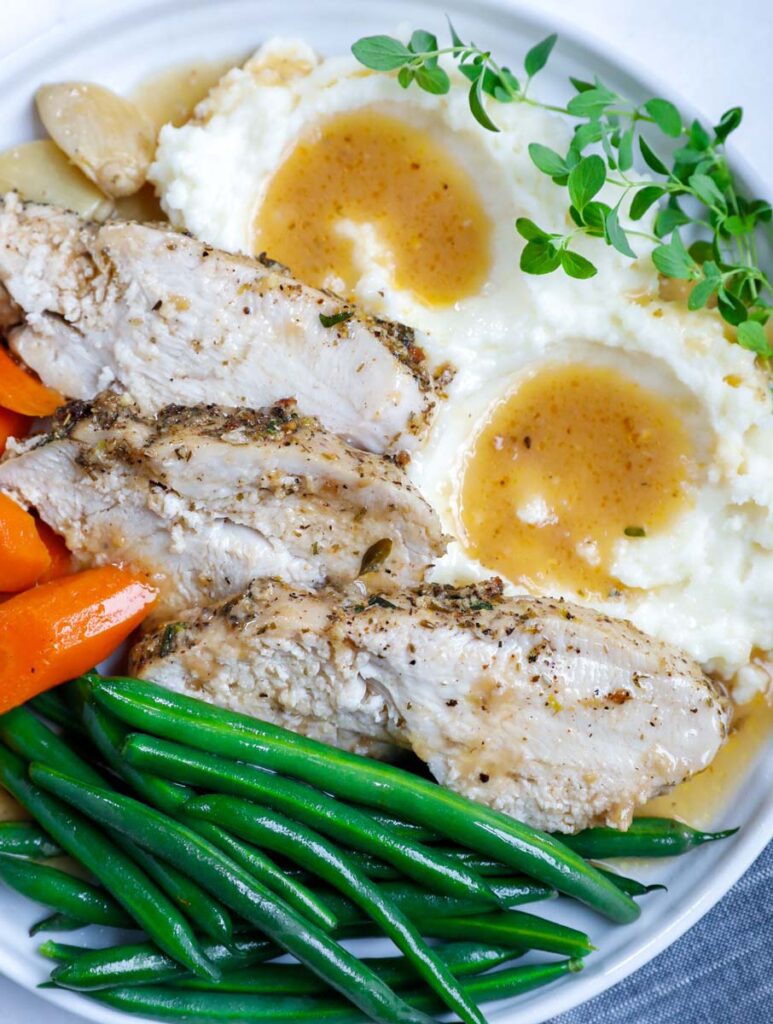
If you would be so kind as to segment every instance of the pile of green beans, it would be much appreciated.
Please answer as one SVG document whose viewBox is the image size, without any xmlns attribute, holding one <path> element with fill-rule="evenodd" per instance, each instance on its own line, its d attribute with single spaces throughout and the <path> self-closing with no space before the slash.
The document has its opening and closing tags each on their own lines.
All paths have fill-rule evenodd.
<svg viewBox="0 0 773 1024">
<path fill-rule="evenodd" d="M 190 788 L 172 783 L 134 768 L 120 752 L 127 734 L 125 727 L 100 707 L 88 699 L 90 688 L 99 678 L 93 673 L 74 681 L 64 688 L 73 704 L 78 707 L 87 734 L 112 770 L 127 782 L 133 791 L 150 805 L 175 817 L 179 817 L 234 860 L 258 881 L 281 897 L 292 907 L 323 929 L 330 930 L 335 927 L 335 918 L 329 910 L 306 886 L 282 870 L 263 852 L 242 842 L 216 826 L 204 821 L 191 821 L 186 815 L 185 804 L 194 794 Z"/>
<path fill-rule="evenodd" d="M 59 845 L 92 873 L 136 922 L 159 946 L 194 972 L 217 977 L 217 969 L 205 958 L 189 923 L 149 877 L 117 846 L 103 832 L 65 804 L 41 790 L 30 781 L 26 764 L 0 743 L 0 782 L 52 837 Z"/>
<path fill-rule="evenodd" d="M 128 724 L 144 731 L 238 761 L 245 761 L 304 781 L 345 800 L 382 809 L 432 829 L 454 841 L 497 859 L 592 907 L 614 922 L 628 923 L 639 917 L 640 909 L 632 899 L 578 855 L 553 837 L 389 764 L 380 763 L 329 746 L 266 723 L 168 691 L 145 681 L 107 678 L 93 687 L 94 698 Z"/>
<path fill-rule="evenodd" d="M 144 987 L 107 990 L 94 995 L 98 1000 L 113 1008 L 145 1015 L 160 1021 L 185 1021 L 189 1024 L 217 1024 L 224 1021 L 239 1024 L 317 1024 L 359 1024 L 361 1018 L 351 1005 L 339 999 L 306 996 L 244 995 L 228 992 L 185 991 L 178 988 Z M 507 998 L 535 989 L 582 969 L 582 960 L 564 960 L 556 962 L 515 967 L 468 979 L 463 985 L 469 999 L 482 1002 Z M 406 995 L 406 1002 L 428 1021 L 424 1013 L 442 1011 L 443 1006 L 431 992 L 413 992 Z"/>
<path fill-rule="evenodd" d="M 47 985 L 79 991 L 113 1008 L 166 1021 L 353 1023 L 364 1015 L 384 1024 L 425 1024 L 447 1009 L 466 1024 L 486 1024 L 478 1003 L 516 995 L 573 974 L 594 949 L 588 934 L 515 908 L 564 894 L 623 924 L 640 913 L 635 899 L 657 889 L 591 862 L 611 857 L 669 856 L 733 833 L 704 833 L 665 819 L 637 819 L 627 834 L 600 827 L 569 837 L 548 836 L 396 767 L 351 755 L 259 721 L 165 691 L 152 683 L 89 674 L 0 717 L 0 780 L 35 820 L 0 824 L 0 880 L 51 911 L 34 931 L 67 931 L 94 924 L 141 930 L 146 941 L 96 950 L 47 941 L 39 951 L 55 963 Z M 342 941 L 363 936 L 391 938 L 400 955 L 359 959 Z M 93 882 L 39 861 L 69 854 L 93 876 Z M 568 959 L 513 967 L 506 964 L 532 950 Z M 297 962 L 259 965 L 289 951 Z"/>
</svg>

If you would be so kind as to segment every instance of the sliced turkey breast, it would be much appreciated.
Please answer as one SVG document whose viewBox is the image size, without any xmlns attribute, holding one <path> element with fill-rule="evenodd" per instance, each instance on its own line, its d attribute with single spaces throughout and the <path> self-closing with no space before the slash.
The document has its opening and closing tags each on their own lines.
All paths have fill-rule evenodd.
<svg viewBox="0 0 773 1024">
<path fill-rule="evenodd" d="M 728 720 L 724 700 L 697 665 L 669 646 L 648 638 L 629 624 L 548 598 L 503 598 L 499 580 L 482 585 L 461 589 L 431 585 L 384 596 L 328 588 L 309 593 L 271 580 L 252 584 L 242 596 L 161 627 L 138 644 L 131 655 L 133 672 L 161 684 L 350 748 L 356 736 L 413 749 L 442 784 L 549 831 L 571 831 L 599 824 L 627 827 L 635 807 L 708 765 L 725 739 Z"/>
<path fill-rule="evenodd" d="M 313 585 L 349 582 L 360 575 L 378 587 L 420 582 L 426 568 L 442 554 L 446 543 L 435 515 L 398 466 L 387 458 L 355 449 L 322 428 L 315 419 L 302 416 L 291 401 L 262 410 L 226 410 L 212 406 L 188 408 L 166 407 L 156 416 L 143 416 L 128 395 L 108 391 L 90 403 L 74 402 L 59 411 L 50 434 L 21 443 L 0 462 L 0 489 L 26 507 L 34 507 L 85 566 L 122 560 L 153 575 L 163 592 L 155 615 L 165 615 L 240 592 L 256 577 L 272 576 Z"/>
<path fill-rule="evenodd" d="M 427 426 L 434 403 L 422 353 L 410 328 L 363 315 L 335 296 L 298 283 L 284 267 L 264 257 L 252 259 L 221 252 L 168 228 L 124 222 L 91 223 L 58 208 L 22 203 L 13 192 L 0 201 L 0 282 L 26 315 L 26 322 L 10 335 L 14 351 L 50 385 L 69 397 L 89 399 L 117 379 L 146 411 L 155 412 L 167 404 L 263 407 L 293 396 L 305 412 L 357 445 L 374 452 L 412 450 Z"/>
</svg>

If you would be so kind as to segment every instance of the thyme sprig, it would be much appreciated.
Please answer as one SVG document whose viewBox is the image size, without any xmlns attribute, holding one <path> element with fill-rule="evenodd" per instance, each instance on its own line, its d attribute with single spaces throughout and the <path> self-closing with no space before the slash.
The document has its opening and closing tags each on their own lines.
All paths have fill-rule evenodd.
<svg viewBox="0 0 773 1024">
<path fill-rule="evenodd" d="M 726 158 L 725 140 L 742 123 L 741 107 L 730 108 L 710 130 L 695 119 L 688 124 L 672 102 L 656 97 L 636 104 L 607 87 L 597 76 L 591 82 L 570 78 L 574 93 L 564 106 L 544 103 L 529 94 L 533 78 L 545 67 L 558 38 L 554 33 L 530 49 L 524 58 L 522 82 L 508 67 L 499 65 L 488 51 L 462 40 L 449 20 L 451 44 L 440 48 L 436 36 L 426 30 L 415 30 L 407 44 L 387 35 L 362 38 L 351 47 L 356 60 L 374 71 L 395 72 L 403 89 L 414 84 L 425 92 L 441 96 L 449 91 L 451 82 L 438 58 L 451 57 L 469 82 L 469 106 L 474 119 L 490 132 L 499 130 L 486 107 L 484 96 L 498 103 L 522 103 L 563 115 L 575 121 L 573 135 L 565 155 L 536 142 L 529 145 L 529 155 L 538 169 L 567 191 L 572 229 L 562 234 L 545 230 L 527 218 L 518 218 L 515 229 L 526 240 L 519 266 L 529 274 L 547 274 L 560 268 L 572 278 L 590 278 L 598 272 L 596 266 L 572 246 L 580 236 L 596 237 L 631 259 L 637 258 L 630 239 L 643 238 L 652 243 L 651 260 L 663 276 L 691 282 L 688 306 L 693 311 L 715 302 L 723 319 L 737 329 L 737 343 L 765 358 L 773 357 L 764 326 L 770 314 L 771 282 L 759 265 L 758 244 L 760 229 L 771 221 L 771 204 L 761 199 L 748 199 L 740 193 Z M 621 225 L 621 210 L 627 209 L 630 220 L 638 223 L 655 204 L 660 205 L 650 231 Z M 669 143 L 670 156 L 660 155 L 649 140 L 657 132 Z M 636 147 L 653 178 L 641 179 L 634 169 Z M 614 202 L 601 201 L 596 197 L 607 182 L 618 190 Z M 683 241 L 682 230 L 689 231 L 690 245 Z"/>
</svg>

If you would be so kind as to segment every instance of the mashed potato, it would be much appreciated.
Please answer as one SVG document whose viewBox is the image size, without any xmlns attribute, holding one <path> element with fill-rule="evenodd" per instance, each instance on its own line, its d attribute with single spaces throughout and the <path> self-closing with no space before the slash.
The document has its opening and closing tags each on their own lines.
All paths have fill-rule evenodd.
<svg viewBox="0 0 773 1024">
<path fill-rule="evenodd" d="M 444 398 L 425 446 L 414 458 L 408 472 L 440 514 L 445 529 L 457 539 L 434 571 L 437 580 L 461 583 L 497 572 L 507 577 L 512 592 L 535 589 L 565 596 L 633 622 L 646 632 L 678 645 L 711 670 L 737 683 L 740 698 L 764 686 L 766 673 L 751 664 L 773 648 L 773 423 L 768 382 L 751 353 L 728 341 L 718 316 L 658 300 L 656 275 L 648 258 L 631 261 L 596 240 L 584 239 L 580 248 L 600 269 L 592 281 L 575 281 L 560 273 L 534 278 L 517 270 L 521 243 L 513 227 L 517 216 L 529 217 L 548 230 L 566 231 L 565 193 L 534 167 L 526 148 L 533 140 L 565 150 L 568 127 L 556 117 L 523 105 L 497 106 L 498 134 L 484 131 L 470 117 L 464 80 L 454 76 L 450 94 L 438 97 L 400 88 L 394 77 L 366 72 L 350 57 L 320 60 L 302 42 L 277 40 L 266 45 L 243 67 L 227 74 L 186 126 L 163 128 L 151 175 L 172 223 L 230 251 L 256 252 L 267 212 L 295 238 L 297 259 L 319 256 L 318 283 L 345 292 L 370 311 L 417 327 L 431 362 L 442 369 Z M 467 211 L 444 260 L 442 302 L 421 288 L 427 260 L 410 262 L 410 247 L 429 244 L 421 231 L 410 237 L 393 210 L 401 169 L 381 166 L 405 140 L 399 136 L 391 149 L 362 149 L 362 159 L 379 154 L 369 173 L 380 191 L 374 198 L 342 177 L 341 213 L 330 229 L 336 255 L 326 272 L 319 239 L 301 217 L 318 188 L 320 211 L 332 200 L 323 190 L 320 152 L 331 160 L 347 159 L 357 130 L 375 131 L 380 119 L 399 122 L 425 150 L 414 166 L 416 187 L 399 194 L 403 209 L 425 189 L 429 210 L 444 218 L 443 195 L 432 188 L 439 153 L 446 155 L 449 188 Z M 519 448 L 507 432 L 486 434 L 493 421 L 527 384 L 532 389 L 569 367 L 582 372 L 574 404 L 553 411 L 568 418 L 572 446 L 560 479 L 547 467 L 562 442 L 542 429 L 540 443 Z M 470 514 L 469 473 L 486 479 L 482 460 L 508 444 L 513 449 L 513 478 L 532 482 L 509 503 L 487 499 Z M 550 553 L 547 528 L 584 571 L 571 575 L 549 556 L 538 581 L 524 569 L 539 543 Z M 496 557 L 477 558 L 471 523 L 504 539 Z M 604 418 L 592 422 L 590 398 L 606 380 L 617 390 Z M 646 523 L 613 518 L 629 512 L 634 487 L 646 489 Z M 632 435 L 641 457 L 635 471 L 619 460 Z M 579 467 L 593 470 L 583 488 L 573 476 Z M 338 136 L 327 127 L 356 116 Z M 307 164 L 292 168 L 303 143 Z M 280 168 L 289 182 L 278 190 Z"/>
</svg>

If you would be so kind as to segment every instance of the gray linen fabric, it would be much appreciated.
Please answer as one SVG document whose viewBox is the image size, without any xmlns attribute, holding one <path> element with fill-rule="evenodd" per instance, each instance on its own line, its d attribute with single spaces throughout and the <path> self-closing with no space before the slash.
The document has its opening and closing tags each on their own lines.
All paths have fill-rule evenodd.
<svg viewBox="0 0 773 1024">
<path fill-rule="evenodd" d="M 549 1024 L 773 1024 L 773 843 L 767 849 L 718 905 L 672 946 L 631 976 L 611 989 L 574 1010 L 553 1019 Z"/>
</svg>

